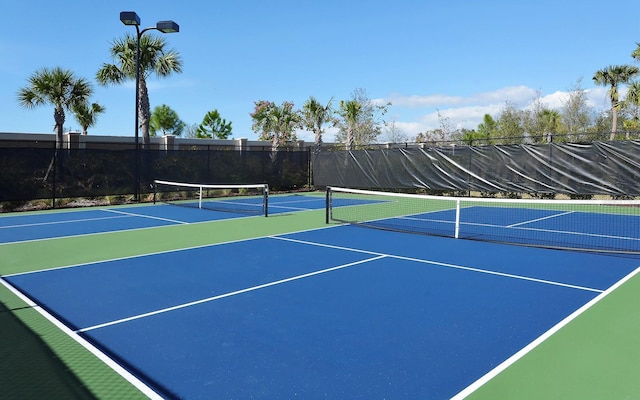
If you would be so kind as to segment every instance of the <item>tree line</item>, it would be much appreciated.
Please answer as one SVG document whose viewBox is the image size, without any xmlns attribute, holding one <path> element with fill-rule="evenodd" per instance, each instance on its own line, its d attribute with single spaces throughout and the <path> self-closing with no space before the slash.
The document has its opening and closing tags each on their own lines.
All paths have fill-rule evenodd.
<svg viewBox="0 0 640 400">
<path fill-rule="evenodd" d="M 580 79 L 573 84 L 564 100 L 560 110 L 548 108 L 542 101 L 540 93 L 534 98 L 531 106 L 523 111 L 507 101 L 496 117 L 486 113 L 481 123 L 474 129 L 458 129 L 451 123 L 450 119 L 438 112 L 439 128 L 419 133 L 415 139 L 416 142 L 437 143 L 445 142 L 471 144 L 502 144 L 564 142 L 587 142 L 597 140 L 631 139 L 633 135 L 640 133 L 640 82 L 634 79 L 640 77 L 640 69 L 633 65 L 611 65 L 595 72 L 592 78 L 594 84 L 607 87 L 608 98 L 611 108 L 598 114 L 588 105 L 587 96 Z M 636 48 L 630 55 L 636 62 L 640 62 L 640 43 L 636 43 Z M 627 86 L 626 97 L 621 99 L 620 88 Z"/>
<path fill-rule="evenodd" d="M 640 81 L 633 80 L 640 75 L 640 69 L 633 65 L 612 65 L 595 72 L 592 78 L 594 84 L 607 87 L 611 108 L 597 115 L 588 105 L 586 94 L 579 79 L 571 88 L 560 110 L 551 109 L 544 104 L 539 93 L 529 108 L 522 111 L 508 101 L 496 117 L 486 114 L 476 129 L 458 129 L 438 111 L 439 127 L 410 138 L 399 128 L 395 121 L 387 122 L 382 119 L 391 103 L 381 104 L 370 99 L 364 89 L 356 89 L 348 100 L 320 102 L 311 96 L 299 110 L 289 100 L 279 104 L 266 100 L 256 101 L 251 117 L 253 131 L 259 135 L 259 139 L 271 141 L 274 150 L 286 142 L 296 140 L 296 131 L 303 130 L 313 133 L 316 146 L 322 146 L 326 128 L 336 128 L 335 142 L 344 144 L 347 149 L 378 142 L 382 136 L 388 142 L 417 142 L 436 143 L 450 141 L 471 144 L 505 144 L 527 142 L 578 141 L 603 140 L 602 132 L 610 132 L 607 139 L 631 138 L 631 132 L 640 132 Z M 232 122 L 223 119 L 216 109 L 207 112 L 199 124 L 188 125 L 181 121 L 176 112 L 164 104 L 151 111 L 146 80 L 151 75 L 161 78 L 182 72 L 182 59 L 176 50 L 167 48 L 166 40 L 159 36 L 145 35 L 140 40 L 140 72 L 138 92 L 139 99 L 138 116 L 144 145 L 149 144 L 149 137 L 159 133 L 202 138 L 228 139 L 232 132 Z M 71 112 L 81 126 L 83 134 L 97 122 L 97 117 L 106 111 L 104 106 L 90 100 L 94 89 L 88 80 L 78 77 L 71 71 L 57 67 L 39 69 L 28 78 L 28 85 L 18 91 L 19 104 L 28 109 L 43 105 L 53 105 L 57 140 L 61 144 L 66 112 Z M 112 63 L 104 63 L 96 73 L 96 80 L 101 85 L 106 86 L 136 79 L 136 37 L 128 34 L 113 41 L 110 50 Z M 640 62 L 640 43 L 636 43 L 636 48 L 630 55 L 635 61 Z M 627 86 L 626 98 L 620 99 L 620 88 Z"/>
</svg>

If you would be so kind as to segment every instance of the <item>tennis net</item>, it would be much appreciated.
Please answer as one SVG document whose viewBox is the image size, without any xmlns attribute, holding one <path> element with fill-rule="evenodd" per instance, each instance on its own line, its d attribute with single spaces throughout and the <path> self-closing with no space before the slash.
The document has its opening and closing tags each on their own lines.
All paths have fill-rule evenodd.
<svg viewBox="0 0 640 400">
<path fill-rule="evenodd" d="M 181 206 L 230 212 L 251 214 L 268 216 L 268 196 L 269 190 L 267 184 L 238 184 L 234 185 L 204 184 L 175 182 L 159 180 L 154 180 L 154 203 L 159 202 Z"/>
<path fill-rule="evenodd" d="M 348 223 L 381 229 L 441 236 L 548 248 L 613 253 L 619 253 L 640 255 L 640 200 L 560 200 L 445 197 L 328 187 L 326 193 L 326 223 Z"/>
</svg>

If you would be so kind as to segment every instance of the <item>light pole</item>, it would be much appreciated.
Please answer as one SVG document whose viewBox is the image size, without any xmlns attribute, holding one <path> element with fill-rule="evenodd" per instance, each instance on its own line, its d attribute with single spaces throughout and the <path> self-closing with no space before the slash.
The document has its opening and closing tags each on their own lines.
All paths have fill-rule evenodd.
<svg viewBox="0 0 640 400">
<path fill-rule="evenodd" d="M 170 33 L 179 32 L 179 25 L 175 22 L 171 20 L 157 22 L 156 26 L 140 29 L 140 19 L 136 12 L 132 11 L 124 11 L 120 13 L 120 19 L 123 24 L 135 26 L 137 35 L 136 40 L 136 59 L 135 66 L 136 72 L 135 95 L 135 128 L 134 132 L 135 154 L 135 177 L 134 200 L 139 201 L 140 180 L 139 155 L 139 106 L 140 64 L 140 44 L 142 35 L 149 30 L 157 30 L 163 33 Z"/>
</svg>

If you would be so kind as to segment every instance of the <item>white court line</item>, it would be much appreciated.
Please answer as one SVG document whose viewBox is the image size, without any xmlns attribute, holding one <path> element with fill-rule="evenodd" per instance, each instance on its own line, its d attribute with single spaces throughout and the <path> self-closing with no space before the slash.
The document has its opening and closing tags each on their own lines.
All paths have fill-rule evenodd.
<svg viewBox="0 0 640 400">
<path fill-rule="evenodd" d="M 317 196 L 313 198 L 307 198 L 303 200 L 294 200 L 282 201 L 278 201 L 277 198 L 273 198 L 273 201 L 270 197 L 270 205 L 273 204 L 279 205 L 283 204 L 298 203 L 317 202 L 322 201 L 323 203 L 326 199 L 323 197 Z M 313 197 L 311 196 L 305 196 L 308 197 Z"/>
<path fill-rule="evenodd" d="M 145 218 L 175 223 L 180 224 L 189 224 L 189 222 L 186 222 L 178 220 L 171 219 L 152 216 L 147 215 L 128 212 L 110 209 L 101 209 L 104 211 L 135 217 Z"/>
<path fill-rule="evenodd" d="M 408 261 L 440 266 L 450 268 L 463 270 L 510 278 L 563 287 L 599 293 L 603 293 L 603 290 L 553 281 L 500 272 L 452 264 L 407 257 L 364 250 L 326 244 L 282 237 L 274 237 L 274 239 L 288 241 L 315 246 L 331 248 L 382 256 Z"/>
<path fill-rule="evenodd" d="M 544 217 L 539 218 L 525 221 L 509 225 L 507 225 L 508 228 L 515 227 L 522 225 L 533 223 L 549 219 L 551 219 L 555 218 L 574 213 L 574 211 L 569 211 L 561 213 L 552 215 L 551 215 Z"/>
<path fill-rule="evenodd" d="M 533 222 L 534 221 L 528 221 L 516 224 L 505 226 L 486 223 L 482 223 L 466 222 L 462 221 L 460 225 L 467 226 L 474 226 L 490 228 L 507 229 L 513 229 L 521 231 L 528 231 L 546 233 L 559 234 L 572 236 L 610 239 L 628 241 L 640 241 L 640 237 L 634 237 L 620 236 L 605 234 L 592 233 L 551 229 L 536 228 L 517 226 L 521 224 Z M 453 224 L 453 221 L 439 220 L 424 218 L 408 217 L 395 217 L 399 219 L 414 220 L 416 221 L 427 222 L 446 223 Z M 540 219 L 552 218 L 555 216 L 542 218 Z M 375 222 L 379 220 L 366 221 L 369 222 Z M 382 221 L 389 219 L 385 218 Z"/>
<path fill-rule="evenodd" d="M 42 226 L 59 224 L 74 223 L 90 221 L 105 220 L 110 219 L 125 218 L 130 216 L 124 215 L 117 216 L 101 217 L 82 219 L 68 220 L 45 222 L 34 223 L 2 226 L 0 226 L 0 229 L 17 228 L 36 226 Z"/>
<path fill-rule="evenodd" d="M 121 376 L 124 379 L 130 383 L 150 399 L 155 400 L 160 400 L 164 398 L 108 356 L 79 335 L 73 331 L 56 318 L 19 291 L 10 284 L 0 277 L 0 283 L 29 306 L 40 314 L 60 330 Z"/>
<path fill-rule="evenodd" d="M 0 246 L 7 245 L 22 243 L 27 243 L 39 241 L 44 241 L 78 237 L 100 235 L 143 230 L 151 229 L 164 228 L 170 227 L 165 225 L 163 226 L 154 226 L 138 228 L 110 230 L 106 231 L 91 233 L 85 233 L 62 236 L 40 238 L 9 242 L 0 242 Z M 187 224 L 194 225 L 199 224 L 214 223 L 220 221 L 226 221 L 229 219 L 222 219 L 218 220 L 209 220 L 190 223 L 182 222 L 177 223 L 183 224 Z M 255 218 L 255 216 L 246 216 L 242 217 L 237 217 L 233 219 L 238 220 L 248 218 Z"/>
<path fill-rule="evenodd" d="M 600 294 L 571 314 L 513 355 L 496 367 L 451 398 L 451 400 L 462 400 L 495 377 L 538 346 L 572 321 L 592 307 L 626 282 L 640 273 L 640 267 L 635 270 L 616 283 L 608 289 Z"/>
<path fill-rule="evenodd" d="M 632 237 L 620 236 L 605 234 L 591 233 L 571 231 L 567 231 L 550 229 L 533 228 L 523 227 L 515 227 L 511 229 L 530 231 L 534 231 L 539 232 L 559 234 L 590 237 L 621 240 L 640 241 L 640 238 L 636 237 Z M 497 227 L 492 225 L 484 225 L 484 226 Z M 483 224 L 468 224 L 471 225 L 481 225 Z"/>
<path fill-rule="evenodd" d="M 370 258 L 329 268 L 271 282 L 211 297 L 158 310 L 129 317 L 117 320 L 80 329 L 76 332 L 84 332 L 118 324 L 159 314 L 168 312 L 180 309 L 237 295 L 297 280 L 337 270 L 365 263 L 377 260 L 385 257 L 384 255 Z"/>
<path fill-rule="evenodd" d="M 284 206 L 274 205 L 270 204 L 269 207 L 271 209 L 280 209 L 296 211 L 306 211 L 321 210 L 319 209 L 308 208 L 289 206 Z"/>
</svg>

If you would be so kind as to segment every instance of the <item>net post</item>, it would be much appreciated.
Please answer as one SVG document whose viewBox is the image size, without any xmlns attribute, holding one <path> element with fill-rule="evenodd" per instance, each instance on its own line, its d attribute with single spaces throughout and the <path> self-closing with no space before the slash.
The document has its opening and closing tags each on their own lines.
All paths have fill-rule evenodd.
<svg viewBox="0 0 640 400">
<path fill-rule="evenodd" d="M 154 180 L 153 185 L 154 190 L 153 193 L 153 203 L 155 206 L 157 199 L 157 186 L 158 188 L 157 182 L 158 181 Z"/>
<path fill-rule="evenodd" d="M 263 188 L 263 198 L 264 216 L 267 217 L 268 217 L 268 205 L 269 189 L 268 184 L 265 184 Z"/>
<path fill-rule="evenodd" d="M 326 190 L 325 207 L 325 223 L 328 224 L 330 223 L 331 215 L 331 187 L 327 186 Z"/>
<path fill-rule="evenodd" d="M 455 239 L 459 239 L 460 219 L 460 201 L 458 198 L 456 201 L 456 205 L 455 224 L 455 231 L 454 235 Z"/>
</svg>

